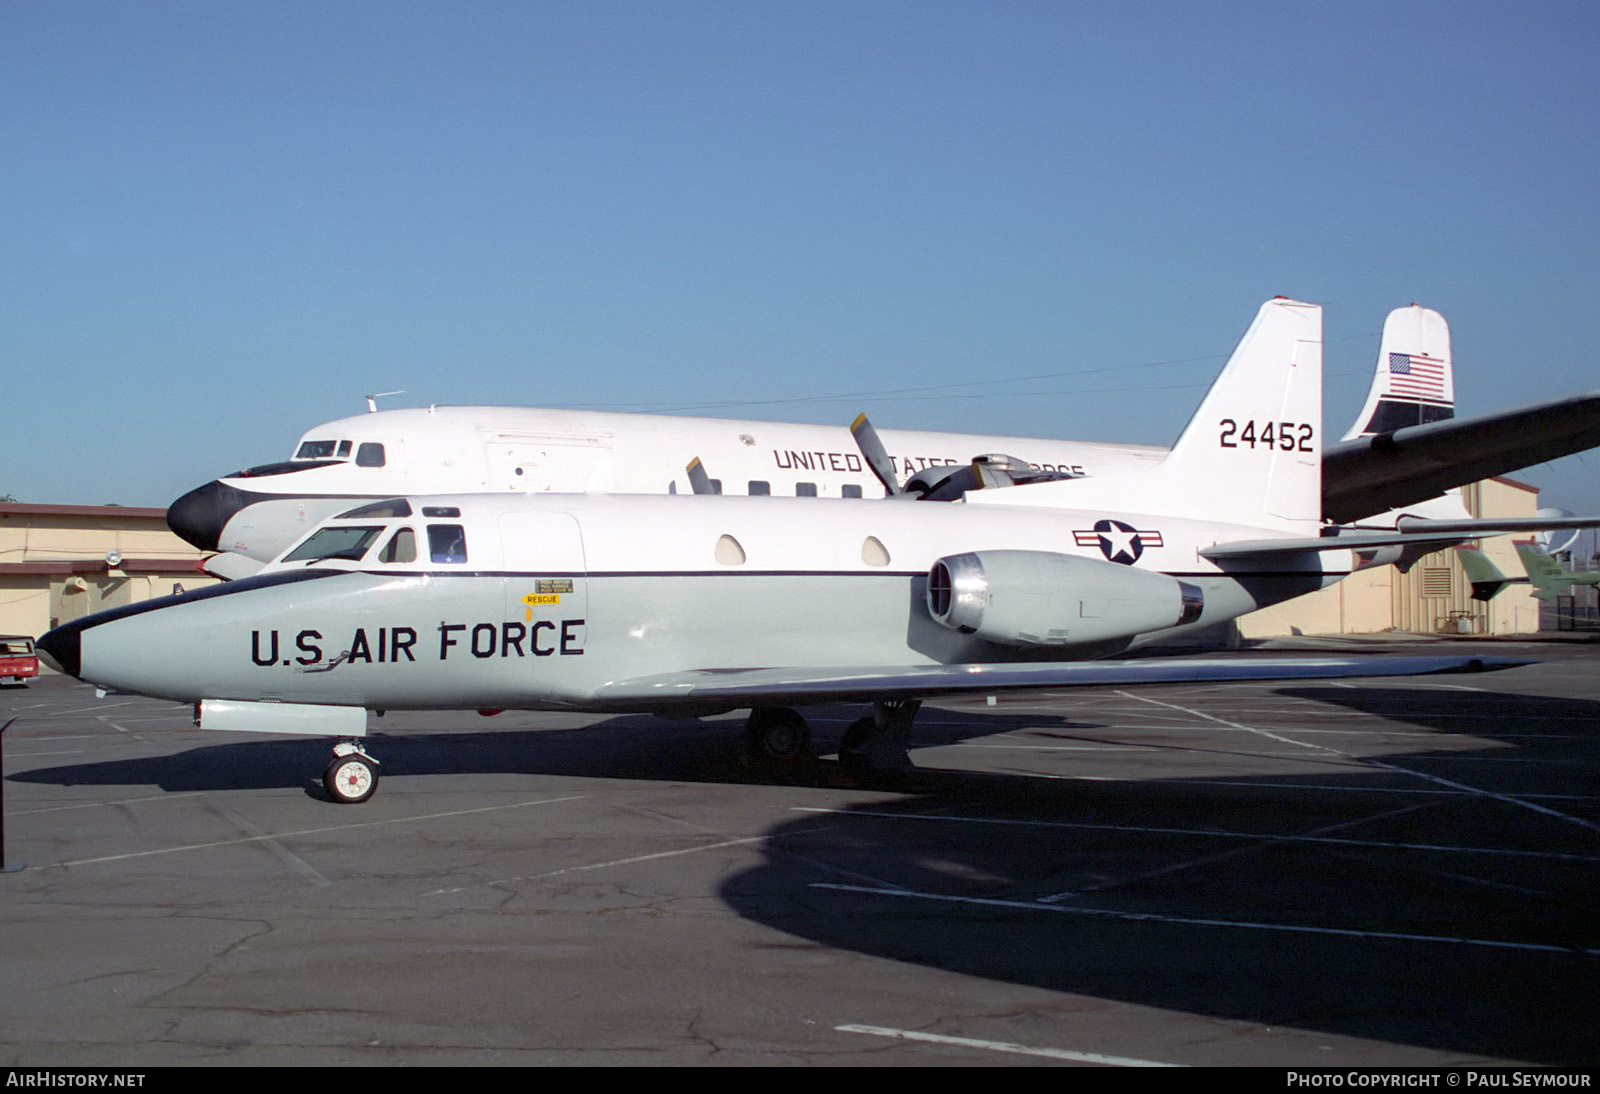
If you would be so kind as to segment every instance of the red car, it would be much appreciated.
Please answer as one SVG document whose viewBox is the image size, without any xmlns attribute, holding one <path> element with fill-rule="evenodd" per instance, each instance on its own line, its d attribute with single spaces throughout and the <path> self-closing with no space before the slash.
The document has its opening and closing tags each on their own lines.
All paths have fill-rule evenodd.
<svg viewBox="0 0 1600 1094">
<path fill-rule="evenodd" d="M 39 674 L 39 664 L 32 638 L 18 635 L 0 635 L 0 685 L 22 682 Z"/>
</svg>

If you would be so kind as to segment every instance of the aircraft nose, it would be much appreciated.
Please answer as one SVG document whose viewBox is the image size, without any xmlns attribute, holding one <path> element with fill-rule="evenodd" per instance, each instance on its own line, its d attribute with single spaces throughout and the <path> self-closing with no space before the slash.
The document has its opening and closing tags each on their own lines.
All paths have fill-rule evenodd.
<svg viewBox="0 0 1600 1094">
<path fill-rule="evenodd" d="M 81 625 L 75 621 L 54 628 L 36 640 L 35 645 L 36 651 L 44 662 L 57 671 L 76 677 L 80 671 Z"/>
<path fill-rule="evenodd" d="M 253 495 L 218 481 L 213 481 L 183 495 L 169 506 L 167 513 L 167 524 L 173 532 L 192 545 L 204 551 L 218 551 L 221 533 L 230 519 L 256 499 Z"/>
</svg>

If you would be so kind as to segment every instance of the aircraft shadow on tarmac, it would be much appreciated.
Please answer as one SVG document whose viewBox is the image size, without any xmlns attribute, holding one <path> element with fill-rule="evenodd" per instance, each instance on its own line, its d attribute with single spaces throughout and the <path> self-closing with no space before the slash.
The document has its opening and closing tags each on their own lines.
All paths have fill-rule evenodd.
<svg viewBox="0 0 1600 1094">
<path fill-rule="evenodd" d="M 721 896 L 742 915 L 820 944 L 1068 993 L 1269 1026 L 1285 1026 L 1459 1053 L 1566 1065 L 1600 1063 L 1600 916 L 1600 838 L 1594 829 L 1483 794 L 1443 791 L 1428 797 L 1387 791 L 1430 786 L 1393 769 L 1445 773 L 1473 785 L 1490 785 L 1478 759 L 1517 757 L 1543 749 L 1551 764 L 1509 764 L 1496 779 L 1530 779 L 1523 789 L 1492 786 L 1501 795 L 1533 794 L 1530 767 L 1559 772 L 1549 792 L 1587 798 L 1550 804 L 1593 825 L 1592 746 L 1570 727 L 1596 724 L 1600 703 L 1386 688 L 1296 687 L 1276 691 L 1462 734 L 1506 737 L 1516 716 L 1544 719 L 1520 727 L 1530 734 L 1565 724 L 1569 736 L 1505 749 L 1384 754 L 1384 768 L 1293 778 L 1248 778 L 1248 785 L 1168 780 L 1097 782 L 924 771 L 925 791 L 905 801 L 795 819 L 771 830 L 765 865 L 727 880 Z M 1561 758 L 1581 745 L 1590 759 L 1580 768 Z M 982 824 L 930 818 L 982 817 Z"/>
<path fill-rule="evenodd" d="M 770 830 L 765 864 L 725 881 L 720 895 L 739 915 L 820 944 L 1039 988 L 1233 1020 L 1549 1064 L 1600 1064 L 1600 836 L 1593 830 L 1506 799 L 1542 792 L 1583 796 L 1583 801 L 1552 800 L 1555 808 L 1593 824 L 1592 746 L 1574 732 L 1513 741 L 1509 734 L 1597 724 L 1600 703 L 1490 693 L 1300 686 L 1273 693 L 1385 716 L 1392 722 L 1509 743 L 1512 748 L 1385 752 L 1380 766 L 1330 768 L 1311 777 L 1251 777 L 1233 784 L 1181 777 L 1095 781 L 929 768 L 886 784 L 902 794 L 890 803 L 802 816 Z M 772 769 L 743 760 L 737 720 L 673 722 L 625 715 L 576 729 L 380 733 L 370 740 L 386 776 L 513 773 L 734 784 L 841 785 L 845 772 L 831 759 Z M 323 740 L 287 739 L 201 746 L 166 756 L 36 769 L 9 777 L 15 781 L 71 785 L 153 785 L 174 792 L 299 786 L 322 798 L 316 777 L 329 752 Z M 970 710 L 917 726 L 917 749 L 1026 728 L 1033 734 L 1095 742 L 1102 727 L 1087 720 Z M 1527 784 L 1493 785 L 1463 758 L 1532 758 L 1538 749 L 1550 763 L 1497 766 Z M 1447 775 L 1501 794 L 1392 792 L 1431 786 L 1393 769 Z M 855 709 L 817 709 L 817 748 L 825 753 Z M 1562 759 L 1578 746 L 1588 750 L 1583 765 Z M 415 713 L 395 726 L 439 724 Z"/>
</svg>

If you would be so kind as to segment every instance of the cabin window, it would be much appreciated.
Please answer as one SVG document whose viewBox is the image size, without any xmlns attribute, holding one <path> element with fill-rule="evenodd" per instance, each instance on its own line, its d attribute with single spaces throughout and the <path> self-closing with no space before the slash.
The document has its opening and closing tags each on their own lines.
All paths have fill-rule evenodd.
<svg viewBox="0 0 1600 1094">
<path fill-rule="evenodd" d="M 748 494 L 751 496 L 769 496 L 771 493 L 771 487 L 769 481 L 754 480 L 750 480 L 748 484 Z"/>
<path fill-rule="evenodd" d="M 352 519 L 397 518 L 410 517 L 413 513 L 406 499 L 396 498 L 361 506 L 339 515 L 338 519 Z"/>
<path fill-rule="evenodd" d="M 359 560 L 370 545 L 385 528 L 381 525 L 371 526 L 337 526 L 321 528 L 284 558 L 284 562 L 336 559 Z"/>
<path fill-rule="evenodd" d="M 714 555 L 717 562 L 726 565 L 742 565 L 746 560 L 746 555 L 742 547 L 736 539 L 730 535 L 725 534 L 720 537 L 715 546 Z"/>
<path fill-rule="evenodd" d="M 294 457 L 296 459 L 327 459 L 334 456 L 336 445 L 335 440 L 321 440 L 319 441 L 306 441 L 301 444 Z"/>
<path fill-rule="evenodd" d="M 467 561 L 464 533 L 464 526 L 456 524 L 434 524 L 428 526 L 428 535 L 431 559 L 435 563 L 459 564 Z"/>
<path fill-rule="evenodd" d="M 380 443 L 368 442 L 360 445 L 356 451 L 356 465 L 362 467 L 382 467 L 386 465 L 384 445 Z"/>
<path fill-rule="evenodd" d="M 817 484 L 809 482 L 800 482 L 796 484 L 796 497 L 818 497 Z"/>
<path fill-rule="evenodd" d="M 862 487 L 858 484 L 846 484 L 841 487 L 841 497 L 859 499 L 863 497 Z"/>
<path fill-rule="evenodd" d="M 417 553 L 414 531 L 408 527 L 401 527 L 391 538 L 381 551 L 377 559 L 384 563 L 411 563 L 416 561 Z"/>
<path fill-rule="evenodd" d="M 869 565 L 876 566 L 887 566 L 891 561 L 889 553 L 881 541 L 873 536 L 868 536 L 863 542 L 861 553 L 862 560 Z"/>
</svg>

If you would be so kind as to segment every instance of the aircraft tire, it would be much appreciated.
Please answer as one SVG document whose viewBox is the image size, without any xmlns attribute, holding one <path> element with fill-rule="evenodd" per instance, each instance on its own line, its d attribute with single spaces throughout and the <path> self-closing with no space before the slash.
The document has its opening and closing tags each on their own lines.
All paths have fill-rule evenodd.
<svg viewBox="0 0 1600 1094">
<path fill-rule="evenodd" d="M 339 804 L 357 804 L 367 801 L 376 791 L 379 779 L 378 773 L 373 763 L 359 753 L 335 758 L 327 766 L 323 774 L 323 784 L 331 799 Z"/>
<path fill-rule="evenodd" d="M 768 762 L 785 762 L 800 759 L 810 751 L 810 733 L 806 720 L 797 712 L 787 707 L 761 707 L 752 711 L 746 724 L 746 740 L 751 759 Z"/>
</svg>

